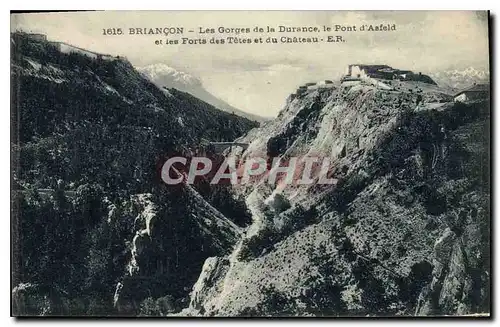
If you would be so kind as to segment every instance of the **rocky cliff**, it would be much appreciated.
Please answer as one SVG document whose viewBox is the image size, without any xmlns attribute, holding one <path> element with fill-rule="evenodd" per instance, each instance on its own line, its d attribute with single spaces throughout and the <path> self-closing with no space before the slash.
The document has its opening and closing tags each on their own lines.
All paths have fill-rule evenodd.
<svg viewBox="0 0 500 327">
<path fill-rule="evenodd" d="M 435 315 L 455 315 L 489 312 L 490 270 L 489 248 L 490 222 L 489 139 L 490 116 L 488 99 L 466 104 L 453 103 L 449 94 L 437 86 L 430 86 L 415 82 L 405 82 L 388 90 L 372 85 L 347 86 L 338 84 L 327 89 L 310 89 L 302 95 L 290 98 L 277 118 L 237 140 L 249 144 L 247 151 L 236 153 L 244 158 L 263 155 L 284 157 L 318 155 L 332 157 L 330 169 L 338 182 L 334 185 L 271 185 L 264 183 L 236 186 L 234 192 L 244 199 L 253 216 L 253 222 L 230 255 L 207 259 L 191 294 L 190 304 L 179 315 L 230 316 L 268 316 Z"/>
</svg>

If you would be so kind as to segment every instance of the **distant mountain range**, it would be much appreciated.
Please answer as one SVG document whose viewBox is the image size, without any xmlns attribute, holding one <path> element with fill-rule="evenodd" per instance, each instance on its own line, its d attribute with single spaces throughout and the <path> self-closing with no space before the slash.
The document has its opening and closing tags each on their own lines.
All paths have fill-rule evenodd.
<svg viewBox="0 0 500 327">
<path fill-rule="evenodd" d="M 484 70 L 479 70 L 472 67 L 462 70 L 447 70 L 429 74 L 440 86 L 454 89 L 455 90 L 459 90 L 470 86 L 476 83 L 485 83 L 489 82 L 489 72 Z"/>
<path fill-rule="evenodd" d="M 202 100 L 223 111 L 231 113 L 253 120 L 261 122 L 266 120 L 265 118 L 242 111 L 234 107 L 210 93 L 203 87 L 201 80 L 187 73 L 175 69 L 165 64 L 155 64 L 147 66 L 136 68 L 154 83 L 161 88 L 165 87 L 170 88 L 174 88 L 189 93 Z"/>
</svg>

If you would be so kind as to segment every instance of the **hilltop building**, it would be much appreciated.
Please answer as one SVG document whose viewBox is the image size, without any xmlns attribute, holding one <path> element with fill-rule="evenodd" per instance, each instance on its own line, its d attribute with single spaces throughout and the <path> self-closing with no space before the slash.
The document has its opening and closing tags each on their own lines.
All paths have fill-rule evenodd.
<svg viewBox="0 0 500 327">
<path fill-rule="evenodd" d="M 411 81 L 417 81 L 435 85 L 437 84 L 428 76 L 421 73 L 416 74 L 409 70 L 402 70 L 393 68 L 387 65 L 377 65 L 355 64 L 351 64 L 347 66 L 344 77 L 342 78 L 342 82 L 349 82 L 350 84 L 354 81 L 359 80 L 359 81 L 368 79 L 368 78 L 388 80 Z"/>
<path fill-rule="evenodd" d="M 66 42 L 51 41 L 50 44 L 57 48 L 60 52 L 69 54 L 72 53 L 77 53 L 94 59 L 107 60 L 113 60 L 118 59 L 118 57 L 114 57 L 110 55 L 98 53 L 93 51 L 88 50 L 72 45 L 65 43 Z"/>
</svg>

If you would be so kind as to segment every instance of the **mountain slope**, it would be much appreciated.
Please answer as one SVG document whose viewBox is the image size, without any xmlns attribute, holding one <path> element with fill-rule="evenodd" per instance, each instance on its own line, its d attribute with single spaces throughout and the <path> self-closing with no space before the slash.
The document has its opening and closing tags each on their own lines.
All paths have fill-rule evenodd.
<svg viewBox="0 0 500 327">
<path fill-rule="evenodd" d="M 138 68 L 138 70 L 146 76 L 159 87 L 174 88 L 189 93 L 198 98 L 225 112 L 232 113 L 251 120 L 261 122 L 265 120 L 263 117 L 251 114 L 237 109 L 205 90 L 200 80 L 186 73 L 177 70 L 164 64 L 156 64 Z"/>
<path fill-rule="evenodd" d="M 329 170 L 338 181 L 335 185 L 276 186 L 264 183 L 239 186 L 234 190 L 244 198 L 253 216 L 253 222 L 231 255 L 207 259 L 191 294 L 190 306 L 179 315 L 230 316 L 283 316 L 294 315 L 317 316 L 390 315 L 455 315 L 490 311 L 489 302 L 490 265 L 489 260 L 490 201 L 489 166 L 489 104 L 486 100 L 467 104 L 450 103 L 451 96 L 436 86 L 402 83 L 399 91 L 381 89 L 372 85 L 338 86 L 328 89 L 309 90 L 301 96 L 290 98 L 278 118 L 249 133 L 237 141 L 251 143 L 242 157 L 263 156 L 326 156 L 333 159 Z M 288 206 L 273 206 L 277 197 Z M 416 86 L 425 92 L 414 92 Z"/>
</svg>

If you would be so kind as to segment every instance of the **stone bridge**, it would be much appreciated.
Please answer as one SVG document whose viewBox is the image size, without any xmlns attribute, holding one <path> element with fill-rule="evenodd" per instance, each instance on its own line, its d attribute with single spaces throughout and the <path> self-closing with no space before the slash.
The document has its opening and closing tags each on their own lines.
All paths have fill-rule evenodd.
<svg viewBox="0 0 500 327">
<path fill-rule="evenodd" d="M 210 142 L 209 145 L 216 153 L 223 153 L 226 149 L 234 147 L 241 147 L 244 151 L 248 148 L 249 144 L 245 143 L 235 142 Z"/>
</svg>

